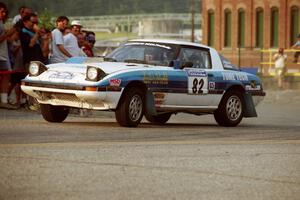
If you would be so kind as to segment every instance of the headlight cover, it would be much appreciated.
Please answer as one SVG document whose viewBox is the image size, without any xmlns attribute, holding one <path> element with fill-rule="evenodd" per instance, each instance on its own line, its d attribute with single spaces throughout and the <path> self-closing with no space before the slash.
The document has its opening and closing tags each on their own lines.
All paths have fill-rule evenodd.
<svg viewBox="0 0 300 200">
<path fill-rule="evenodd" d="M 29 67 L 28 72 L 29 70 L 29 76 L 37 76 L 39 75 L 48 69 L 44 64 L 38 61 L 31 61 Z"/>
<path fill-rule="evenodd" d="M 104 78 L 106 75 L 101 69 L 91 66 L 87 66 L 86 76 L 86 80 L 91 81 L 97 82 L 98 81 Z"/>
</svg>

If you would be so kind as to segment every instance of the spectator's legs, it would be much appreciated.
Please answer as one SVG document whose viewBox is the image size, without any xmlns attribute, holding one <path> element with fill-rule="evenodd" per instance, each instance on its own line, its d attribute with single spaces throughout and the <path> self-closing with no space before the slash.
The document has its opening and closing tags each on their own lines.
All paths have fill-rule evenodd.
<svg viewBox="0 0 300 200">
<path fill-rule="evenodd" d="M 300 52 L 295 52 L 294 57 L 294 61 L 292 62 L 297 63 L 298 61 L 298 57 L 300 56 Z"/>
<path fill-rule="evenodd" d="M 9 87 L 10 75 L 4 74 L 6 75 L 1 75 L 0 86 L 0 98 L 2 99 L 0 99 L 2 104 L 8 104 L 8 91 Z"/>
</svg>

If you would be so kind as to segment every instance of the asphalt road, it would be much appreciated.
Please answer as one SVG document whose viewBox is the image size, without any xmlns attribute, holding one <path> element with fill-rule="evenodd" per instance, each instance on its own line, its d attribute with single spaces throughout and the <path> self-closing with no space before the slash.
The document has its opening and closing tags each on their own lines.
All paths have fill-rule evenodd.
<svg viewBox="0 0 300 200">
<path fill-rule="evenodd" d="M 180 114 L 172 117 L 169 123 L 163 126 L 154 126 L 145 121 L 137 128 L 127 128 L 119 127 L 114 118 L 114 113 L 94 113 L 88 117 L 71 116 L 64 123 L 54 124 L 45 122 L 38 113 L 22 110 L 12 111 L 0 109 L 0 200 L 13 199 L 134 199 L 276 199 L 299 199 L 300 193 L 300 90 L 268 91 L 265 99 L 257 108 L 258 118 L 244 119 L 238 128 L 225 128 L 217 126 L 212 116 L 199 116 Z"/>
</svg>

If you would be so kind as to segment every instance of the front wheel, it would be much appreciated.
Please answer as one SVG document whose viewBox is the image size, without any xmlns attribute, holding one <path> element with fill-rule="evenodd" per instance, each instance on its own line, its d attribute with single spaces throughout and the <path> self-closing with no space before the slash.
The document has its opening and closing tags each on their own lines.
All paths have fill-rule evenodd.
<svg viewBox="0 0 300 200">
<path fill-rule="evenodd" d="M 59 123 L 64 121 L 67 117 L 69 113 L 69 108 L 62 106 L 55 106 L 48 104 L 40 104 L 41 112 L 44 119 L 49 122 L 54 122 Z"/>
<path fill-rule="evenodd" d="M 214 117 L 216 121 L 220 126 L 233 127 L 238 125 L 241 121 L 243 117 L 243 112 L 244 112 L 243 108 L 244 100 L 243 102 L 243 97 L 241 93 L 236 91 L 230 91 L 226 93 L 225 94 L 220 104 L 218 109 L 214 112 Z"/>
<path fill-rule="evenodd" d="M 115 112 L 117 122 L 122 126 L 129 127 L 137 127 L 140 122 L 143 116 L 144 112 L 144 95 L 142 91 L 138 89 L 133 88 L 129 88 L 124 95 L 124 96 L 121 100 L 119 105 Z"/>
</svg>

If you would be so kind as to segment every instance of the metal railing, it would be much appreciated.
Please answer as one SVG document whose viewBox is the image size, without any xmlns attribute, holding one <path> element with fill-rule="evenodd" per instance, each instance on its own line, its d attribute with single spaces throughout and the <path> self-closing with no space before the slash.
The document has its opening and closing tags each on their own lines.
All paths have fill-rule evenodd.
<svg viewBox="0 0 300 200">
<path fill-rule="evenodd" d="M 273 59 L 274 54 L 278 52 L 278 49 L 262 49 L 261 51 L 260 49 L 261 55 L 261 63 L 260 61 L 261 68 L 261 72 L 266 71 L 264 72 L 270 75 L 274 75 L 275 73 L 275 62 Z M 294 49 L 284 49 L 284 53 L 287 55 L 286 68 L 286 74 L 289 74 L 300 75 L 300 55 L 298 61 L 299 62 L 295 63 L 293 62 L 294 58 L 294 53 L 296 52 L 300 52 L 300 50 Z"/>
</svg>

